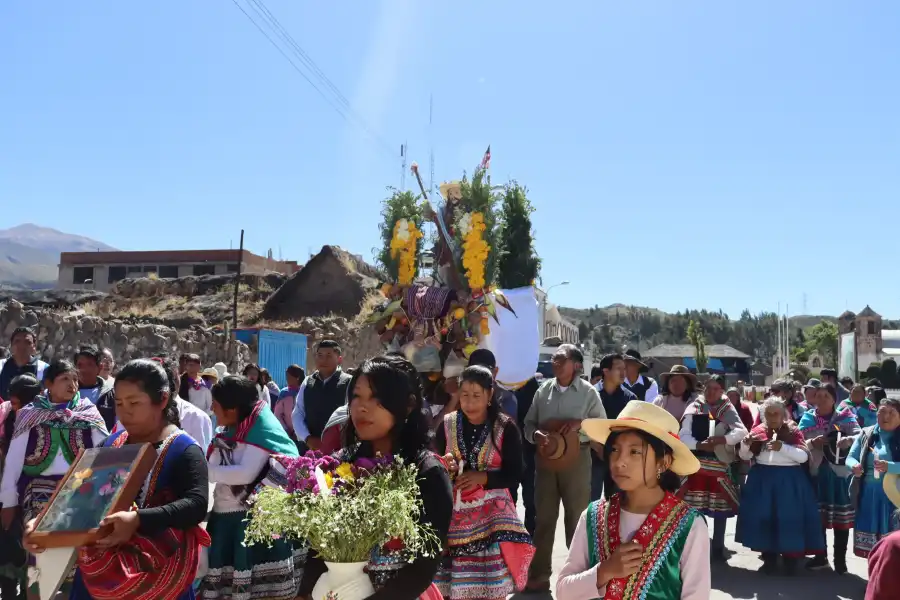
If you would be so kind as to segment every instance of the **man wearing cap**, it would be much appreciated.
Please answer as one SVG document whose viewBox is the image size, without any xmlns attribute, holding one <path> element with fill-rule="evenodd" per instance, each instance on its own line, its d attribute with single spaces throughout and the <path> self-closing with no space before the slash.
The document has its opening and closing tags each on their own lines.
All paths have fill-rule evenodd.
<svg viewBox="0 0 900 600">
<path fill-rule="evenodd" d="M 625 364 L 625 379 L 622 385 L 627 390 L 632 393 L 639 399 L 643 401 L 654 401 L 659 394 L 657 382 L 651 378 L 642 374 L 649 371 L 649 367 L 642 360 L 641 354 L 636 350 L 630 349 L 625 352 L 624 358 Z"/>
<path fill-rule="evenodd" d="M 590 502 L 591 461 L 590 440 L 581 430 L 581 422 L 588 418 L 607 418 L 597 390 L 579 376 L 583 361 L 583 354 L 573 344 L 563 344 L 558 348 L 551 361 L 554 377 L 545 381 L 538 390 L 525 419 L 525 436 L 527 441 L 537 445 L 539 453 L 535 479 L 536 528 L 534 538 L 536 550 L 531 566 L 526 592 L 549 592 L 554 540 L 560 501 L 563 505 L 566 542 L 569 547 L 581 514 Z M 565 455 L 560 457 L 551 456 L 554 443 L 557 449 L 564 448 Z M 554 468 L 553 461 L 572 461 L 566 468 Z M 568 445 L 576 437 L 579 445 Z"/>
<path fill-rule="evenodd" d="M 480 348 L 473 351 L 469 357 L 468 366 L 482 366 L 491 370 L 494 380 L 494 399 L 502 412 L 515 419 L 517 416 L 516 397 L 511 391 L 497 385 L 496 377 L 499 369 L 498 368 L 495 356 L 489 349 Z"/>
<path fill-rule="evenodd" d="M 837 372 L 834 368 L 823 368 L 820 373 L 821 379 L 824 385 L 830 383 L 835 386 L 836 390 L 837 398 L 838 403 L 849 398 L 849 391 L 838 381 Z"/>
</svg>

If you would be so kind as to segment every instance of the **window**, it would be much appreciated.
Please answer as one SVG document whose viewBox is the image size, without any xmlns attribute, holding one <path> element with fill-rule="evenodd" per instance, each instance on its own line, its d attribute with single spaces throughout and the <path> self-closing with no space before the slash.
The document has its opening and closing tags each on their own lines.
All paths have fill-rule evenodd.
<svg viewBox="0 0 900 600">
<path fill-rule="evenodd" d="M 127 272 L 128 274 L 141 273 L 142 271 L 142 267 L 140 266 L 128 266 L 127 268 Z"/>
<path fill-rule="evenodd" d="M 237 273 L 238 271 L 239 266 L 236 262 L 232 264 L 228 264 L 227 267 L 227 272 L 230 273 Z"/>
<path fill-rule="evenodd" d="M 112 266 L 108 268 L 108 283 L 114 283 L 125 279 L 127 275 L 126 267 L 122 266 Z"/>
<path fill-rule="evenodd" d="M 179 274 L 179 269 L 177 265 L 163 265 L 159 267 L 159 276 L 162 278 L 178 278 Z"/>
<path fill-rule="evenodd" d="M 213 265 L 201 264 L 203 265 L 193 265 L 193 276 L 214 275 L 215 273 L 215 266 Z"/>
<path fill-rule="evenodd" d="M 872 321 L 867 322 L 868 334 L 873 335 L 876 333 L 876 326 L 874 322 Z"/>
<path fill-rule="evenodd" d="M 144 266 L 142 270 L 143 270 L 144 273 L 153 273 L 157 272 L 157 266 Z"/>
<path fill-rule="evenodd" d="M 81 267 L 74 267 L 73 272 L 73 283 L 81 285 L 89 282 L 93 283 L 94 273 L 94 266 L 86 267 Z"/>
</svg>

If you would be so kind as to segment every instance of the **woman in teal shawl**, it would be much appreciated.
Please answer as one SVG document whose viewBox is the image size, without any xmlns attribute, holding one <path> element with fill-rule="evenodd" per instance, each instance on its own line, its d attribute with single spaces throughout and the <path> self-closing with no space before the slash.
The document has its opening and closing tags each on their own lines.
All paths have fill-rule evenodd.
<svg viewBox="0 0 900 600">
<path fill-rule="evenodd" d="M 271 457 L 299 455 L 296 446 L 266 403 L 260 401 L 257 386 L 244 377 L 228 376 L 212 387 L 213 407 L 220 429 L 208 451 L 210 481 L 215 483 L 213 510 L 206 527 L 212 541 L 209 553 L 209 568 L 201 586 L 200 597 L 210 599 L 237 597 L 293 600 L 296 596 L 302 573 L 298 566 L 300 562 L 291 544 L 285 540 L 274 540 L 272 546 L 258 545 L 244 546 L 245 520 L 248 508 L 247 499 L 266 477 Z"/>
</svg>

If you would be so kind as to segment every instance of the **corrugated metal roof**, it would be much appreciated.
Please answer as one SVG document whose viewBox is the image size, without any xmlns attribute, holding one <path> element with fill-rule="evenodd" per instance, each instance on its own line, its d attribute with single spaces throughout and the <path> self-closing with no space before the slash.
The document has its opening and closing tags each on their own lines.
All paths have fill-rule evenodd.
<svg viewBox="0 0 900 600">
<path fill-rule="evenodd" d="M 695 354 L 694 346 L 690 344 L 683 344 L 679 345 L 671 344 L 661 344 L 643 353 L 643 357 L 658 358 L 693 358 Z M 750 358 L 748 355 L 730 346 L 722 344 L 714 344 L 706 347 L 707 356 L 711 358 L 727 358 L 746 359 Z"/>
</svg>

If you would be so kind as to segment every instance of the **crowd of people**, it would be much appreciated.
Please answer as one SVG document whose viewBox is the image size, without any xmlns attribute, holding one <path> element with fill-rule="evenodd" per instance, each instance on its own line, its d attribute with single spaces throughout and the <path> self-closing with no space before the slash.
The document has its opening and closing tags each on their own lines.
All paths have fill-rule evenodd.
<svg viewBox="0 0 900 600">
<path fill-rule="evenodd" d="M 285 370 L 287 386 L 280 390 L 264 367 L 252 364 L 232 376 L 222 362 L 206 369 L 197 355 L 146 357 L 117 367 L 111 352 L 86 345 L 71 360 L 41 361 L 35 354 L 35 333 L 24 327 L 12 332 L 9 357 L 0 363 L 0 423 L 2 530 L 0 548 L 0 600 L 40 597 L 36 559 L 45 549 L 27 536 L 81 449 L 150 443 L 158 457 L 136 500 L 136 509 L 108 514 L 102 522 L 107 533 L 93 545 L 77 549 L 75 567 L 62 589 L 74 600 L 307 599 L 325 566 L 300 540 L 280 538 L 265 546 L 244 544 L 246 520 L 254 488 L 265 478 L 271 458 L 314 451 L 351 457 L 396 454 L 418 466 L 423 507 L 420 518 L 438 533 L 444 552 L 407 562 L 392 559 L 388 549 L 374 549 L 369 571 L 378 599 L 407 600 L 426 598 L 499 600 L 514 592 L 550 592 L 556 524 L 562 506 L 568 556 L 554 588 L 558 600 L 650 597 L 707 600 L 711 592 L 711 562 L 726 560 L 726 520 L 737 518 L 737 541 L 761 555 L 764 572 L 794 574 L 801 568 L 845 573 L 851 529 L 855 555 L 872 559 L 871 600 L 884 600 L 895 578 L 899 529 L 895 503 L 880 479 L 900 475 L 899 401 L 887 397 L 877 382 L 845 388 L 830 369 L 804 383 L 777 379 L 760 407 L 753 407 L 718 374 L 702 382 L 688 368 L 676 365 L 654 382 L 638 352 L 608 355 L 587 375 L 579 348 L 562 344 L 552 358 L 553 378 L 534 377 L 514 392 L 496 385 L 496 356 L 481 348 L 437 378 L 422 377 L 401 354 L 385 354 L 345 370 L 340 345 L 327 339 L 315 347 L 315 371 L 309 376 L 296 364 Z M 827 528 L 834 531 L 830 562 L 825 540 Z M 522 520 L 516 508 L 520 494 L 526 512 Z M 156 567 L 139 569 L 141 555 Z"/>
</svg>

